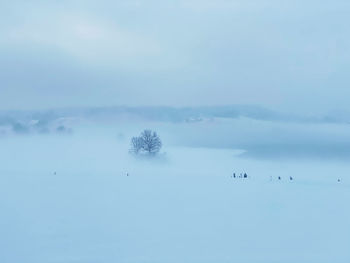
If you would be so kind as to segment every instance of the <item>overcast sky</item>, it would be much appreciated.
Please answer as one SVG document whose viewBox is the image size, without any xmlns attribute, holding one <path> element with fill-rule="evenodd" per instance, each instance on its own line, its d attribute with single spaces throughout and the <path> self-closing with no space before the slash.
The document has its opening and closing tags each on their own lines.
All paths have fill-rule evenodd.
<svg viewBox="0 0 350 263">
<path fill-rule="evenodd" d="M 323 112 L 336 109 L 349 110 L 350 84 L 349 76 L 350 62 L 350 2 L 339 0 L 239 0 L 233 1 L 215 0 L 167 0 L 157 1 L 77 0 L 27 1 L 12 0 L 0 3 L 0 109 L 32 109 L 73 106 L 150 105 L 188 106 L 201 105 L 255 104 L 285 111 Z"/>
</svg>

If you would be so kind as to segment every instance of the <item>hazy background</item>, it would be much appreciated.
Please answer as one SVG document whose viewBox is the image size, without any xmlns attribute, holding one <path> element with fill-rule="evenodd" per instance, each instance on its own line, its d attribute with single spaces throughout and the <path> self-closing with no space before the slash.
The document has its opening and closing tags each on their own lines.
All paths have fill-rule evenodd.
<svg viewBox="0 0 350 263">
<path fill-rule="evenodd" d="M 348 161 L 350 157 L 350 120 L 348 115 L 333 113 L 325 115 L 287 114 L 256 106 L 238 105 L 233 106 L 180 108 L 164 107 L 111 107 L 89 108 L 73 108 L 31 111 L 0 111 L 0 140 L 5 141 L 10 138 L 19 136 L 33 138 L 34 144 L 39 135 L 49 137 L 60 138 L 56 136 L 72 136 L 83 139 L 87 134 L 94 135 L 94 140 L 108 137 L 116 142 L 121 142 L 126 145 L 123 151 L 127 154 L 131 137 L 137 135 L 144 129 L 149 128 L 157 131 L 163 141 L 164 149 L 169 146 L 241 150 L 241 157 L 278 160 L 287 159 L 297 159 L 307 161 L 312 159 L 338 161 Z M 9 147 L 3 147 L 4 152 Z M 85 143 L 91 143 L 88 139 Z"/>
<path fill-rule="evenodd" d="M 320 114 L 335 110 L 348 112 L 349 82 L 348 78 L 350 39 L 348 32 L 350 5 L 349 1 L 253 0 L 228 0 L 130 1 L 92 0 L 28 1 L 14 0 L 0 2 L 0 92 L 0 109 L 40 109 L 79 106 L 104 106 L 127 105 L 136 106 L 153 105 L 184 106 L 250 104 L 259 105 L 278 111 Z"/>
</svg>

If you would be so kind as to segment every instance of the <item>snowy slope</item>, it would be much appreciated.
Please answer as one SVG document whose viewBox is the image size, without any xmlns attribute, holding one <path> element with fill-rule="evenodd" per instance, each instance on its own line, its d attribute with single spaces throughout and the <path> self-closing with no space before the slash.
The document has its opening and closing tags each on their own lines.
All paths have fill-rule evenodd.
<svg viewBox="0 0 350 263">
<path fill-rule="evenodd" d="M 311 263 L 333 262 L 344 263 L 350 262 L 350 211 L 349 206 L 350 196 L 349 165 L 343 162 L 311 161 L 254 160 L 237 157 L 240 151 L 232 150 L 180 147 L 167 147 L 165 157 L 153 161 L 136 160 L 127 154 L 128 144 L 117 141 L 111 134 L 84 136 L 77 134 L 73 136 L 27 136 L 6 138 L 0 141 L 0 157 L 2 161 L 0 172 L 0 262 L 32 263 L 63 262 L 145 262 L 149 263 L 180 262 L 236 262 L 249 263 L 294 262 Z M 249 179 L 232 179 L 231 173 L 248 172 Z M 276 176 L 281 176 L 282 180 L 278 181 Z M 293 182 L 287 179 L 293 175 Z"/>
</svg>

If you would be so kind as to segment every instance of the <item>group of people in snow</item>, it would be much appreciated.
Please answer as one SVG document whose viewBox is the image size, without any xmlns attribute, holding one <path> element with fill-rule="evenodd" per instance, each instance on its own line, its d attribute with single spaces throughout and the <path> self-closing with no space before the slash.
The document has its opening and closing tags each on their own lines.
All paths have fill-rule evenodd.
<svg viewBox="0 0 350 263">
<path fill-rule="evenodd" d="M 238 175 L 236 175 L 235 171 L 231 176 L 231 178 L 248 178 L 248 177 L 247 173 L 241 173 Z M 293 177 L 291 176 L 289 176 L 289 180 L 292 181 L 293 181 Z M 282 177 L 280 176 L 277 177 L 278 180 L 282 180 Z M 273 179 L 272 175 L 271 177 L 270 175 L 270 181 L 274 180 Z"/>
<path fill-rule="evenodd" d="M 293 181 L 293 177 L 291 176 L 289 176 L 289 180 L 292 181 Z M 280 176 L 278 176 L 278 180 L 282 180 L 282 177 Z M 272 181 L 272 176 L 270 176 L 270 181 Z"/>
<path fill-rule="evenodd" d="M 247 173 L 242 174 L 241 172 L 239 175 L 236 175 L 235 171 L 230 177 L 233 178 L 248 178 L 248 177 Z M 279 175 L 277 178 L 278 181 L 281 181 L 282 179 L 281 175 L 280 177 Z M 289 176 L 289 180 L 292 181 L 295 179 L 291 176 Z M 337 182 L 341 182 L 341 179 L 339 178 L 338 177 Z M 270 175 L 270 181 L 274 180 L 273 179 L 272 175 L 271 177 Z"/>
<path fill-rule="evenodd" d="M 233 173 L 231 176 L 231 178 L 248 178 L 248 177 L 247 173 L 242 174 L 241 172 L 239 176 L 237 175 L 235 174 L 237 173 Z"/>
</svg>

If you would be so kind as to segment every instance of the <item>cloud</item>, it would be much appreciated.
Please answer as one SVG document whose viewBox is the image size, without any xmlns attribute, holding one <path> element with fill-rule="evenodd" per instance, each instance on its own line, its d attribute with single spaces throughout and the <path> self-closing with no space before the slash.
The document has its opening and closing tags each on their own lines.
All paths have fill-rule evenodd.
<svg viewBox="0 0 350 263">
<path fill-rule="evenodd" d="M 95 62 L 100 61 L 122 60 L 126 61 L 129 59 L 140 59 L 144 57 L 155 56 L 159 55 L 162 49 L 159 43 L 154 39 L 148 35 L 137 32 L 133 32 L 128 29 L 124 29 L 117 25 L 108 23 L 85 17 L 79 17 L 75 15 L 57 14 L 52 18 L 42 17 L 42 19 L 30 20 L 25 23 L 8 28 L 7 33 L 2 42 L 8 45 L 12 44 L 25 46 L 30 45 L 54 47 L 82 60 Z"/>
<path fill-rule="evenodd" d="M 332 1 L 270 0 L 228 1 L 224 0 L 134 1 L 89 0 L 35 1 L 12 0 L 2 4 L 0 12 L 0 76 L 2 80 L 0 108 L 16 107 L 23 104 L 25 108 L 42 107 L 48 105 L 60 106 L 89 104 L 103 106 L 116 104 L 189 106 L 198 105 L 257 104 L 279 110 L 306 112 L 327 111 L 339 108 L 349 110 L 347 99 L 349 93 L 347 71 L 350 54 L 350 39 L 347 33 L 350 5 L 343 1 Z M 21 94 L 29 94 L 33 100 L 29 100 Z M 14 102 L 13 97 L 20 98 Z"/>
</svg>

